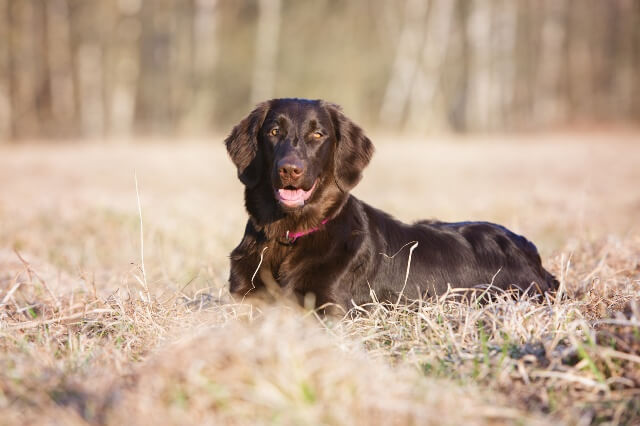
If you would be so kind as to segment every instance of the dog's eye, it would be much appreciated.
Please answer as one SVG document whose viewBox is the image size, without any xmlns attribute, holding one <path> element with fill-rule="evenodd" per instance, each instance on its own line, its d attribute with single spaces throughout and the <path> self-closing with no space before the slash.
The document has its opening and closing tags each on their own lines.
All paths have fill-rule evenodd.
<svg viewBox="0 0 640 426">
<path fill-rule="evenodd" d="M 279 129 L 277 128 L 273 128 L 270 132 L 271 135 L 273 136 L 277 136 L 279 133 Z"/>
<path fill-rule="evenodd" d="M 321 132 L 317 131 L 313 133 L 313 138 L 315 139 L 319 139 L 323 137 L 323 134 Z"/>
</svg>

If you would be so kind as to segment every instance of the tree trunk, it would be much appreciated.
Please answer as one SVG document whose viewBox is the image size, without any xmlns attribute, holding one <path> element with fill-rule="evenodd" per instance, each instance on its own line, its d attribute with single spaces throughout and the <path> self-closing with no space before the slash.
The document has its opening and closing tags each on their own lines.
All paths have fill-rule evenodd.
<svg viewBox="0 0 640 426">
<path fill-rule="evenodd" d="M 59 136 L 70 136 L 75 134 L 74 128 L 75 114 L 75 90 L 73 76 L 73 62 L 70 37 L 70 18 L 67 0 L 48 0 L 45 4 L 47 20 L 48 58 L 48 66 L 51 79 L 51 95 L 52 117 L 55 128 L 55 134 Z"/>
<path fill-rule="evenodd" d="M 11 51 L 10 46 L 12 33 L 11 29 L 9 16 L 11 4 L 11 0 L 0 0 L 0 143 L 12 140 L 12 127 L 11 90 Z"/>
<path fill-rule="evenodd" d="M 218 15 L 218 0 L 196 0 L 194 9 L 192 37 L 193 53 L 192 81 L 189 93 L 190 98 L 188 112 L 186 116 L 188 121 L 185 126 L 199 133 L 210 131 L 214 115 L 215 101 L 215 84 L 214 75 L 218 53 L 217 33 Z"/>
<path fill-rule="evenodd" d="M 258 0 L 258 17 L 255 48 L 256 49 L 251 96 L 251 102 L 254 104 L 273 97 L 274 95 L 278 49 L 279 30 L 280 28 L 281 0 Z"/>
<path fill-rule="evenodd" d="M 135 113 L 135 119 L 138 131 L 144 134 L 164 134 L 173 128 L 172 123 L 170 100 L 170 79 L 170 38 L 168 33 L 171 17 L 167 7 L 168 0 L 157 0 L 153 2 L 147 1 L 143 2 L 140 14 L 141 32 L 139 43 L 139 53 L 140 75 L 144 77 L 138 80 Z"/>
<path fill-rule="evenodd" d="M 633 3 L 633 24 L 632 28 L 634 29 L 632 36 L 633 40 L 632 45 L 632 59 L 633 81 L 632 79 L 633 92 L 630 118 L 640 123 L 640 29 L 640 3 L 638 0 Z"/>
<path fill-rule="evenodd" d="M 141 66 L 140 62 L 141 56 L 139 48 L 139 41 L 141 24 L 140 19 L 140 11 L 141 3 L 133 2 L 119 2 L 116 12 L 116 32 L 113 37 L 113 41 L 110 80 L 111 91 L 109 105 L 110 131 L 113 136 L 126 139 L 133 135 L 136 100 L 138 92 L 138 83 Z"/>
<path fill-rule="evenodd" d="M 396 127 L 401 124 L 404 118 L 406 106 L 418 67 L 422 44 L 424 40 L 425 18 L 428 7 L 428 0 L 406 0 L 403 26 L 400 36 L 390 77 L 388 81 L 379 115 L 382 123 L 386 125 Z"/>
<path fill-rule="evenodd" d="M 41 23 L 37 21 L 37 14 L 32 0 L 26 0 L 13 3 L 10 7 L 11 11 L 11 30 L 13 34 L 11 38 L 12 73 L 11 77 L 12 105 L 14 129 L 13 134 L 15 138 L 37 138 L 41 133 L 41 124 L 38 114 L 38 96 L 41 92 L 42 85 L 39 59 L 41 53 L 38 49 L 40 38 L 34 28 L 41 28 Z"/>
<path fill-rule="evenodd" d="M 431 129 L 439 128 L 444 129 L 448 128 L 444 102 L 437 102 L 444 65 L 451 35 L 456 3 L 450 0 L 432 0 L 427 22 L 424 42 L 422 52 L 420 56 L 420 65 L 417 71 L 413 86 L 410 91 L 409 112 L 407 127 L 413 131 L 422 132 Z"/>
<path fill-rule="evenodd" d="M 565 3 L 554 0 L 546 0 L 542 5 L 540 51 L 536 87 L 536 104 L 535 114 L 537 123 L 546 126 L 555 126 L 566 119 L 566 111 L 564 99 L 561 95 L 562 91 L 562 81 L 564 48 L 566 35 L 565 30 Z"/>
<path fill-rule="evenodd" d="M 466 116 L 470 127 L 476 130 L 491 130 L 494 117 L 494 106 L 492 102 L 494 88 L 492 84 L 491 62 L 492 58 L 491 34 L 492 14 L 491 0 L 475 0 L 471 5 L 466 31 L 470 47 L 470 54 L 469 93 Z"/>
</svg>

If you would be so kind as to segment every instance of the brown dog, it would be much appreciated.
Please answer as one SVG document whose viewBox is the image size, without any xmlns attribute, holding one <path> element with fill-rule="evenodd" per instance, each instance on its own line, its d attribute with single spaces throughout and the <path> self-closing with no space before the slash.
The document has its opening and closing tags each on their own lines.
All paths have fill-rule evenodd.
<svg viewBox="0 0 640 426">
<path fill-rule="evenodd" d="M 230 292 L 242 296 L 271 282 L 301 299 L 308 293 L 314 293 L 317 306 L 332 302 L 346 309 L 372 301 L 372 291 L 380 301 L 397 302 L 401 297 L 413 299 L 441 294 L 450 286 L 467 288 L 491 285 L 502 290 L 511 288 L 541 292 L 556 289 L 559 282 L 542 266 L 537 249 L 531 242 L 499 225 L 483 222 L 447 223 L 424 220 L 412 225 L 404 224 L 348 194 L 358 182 L 374 151 L 373 145 L 360 128 L 344 115 L 338 106 L 319 100 L 275 99 L 261 104 L 236 126 L 225 141 L 228 152 L 238 171 L 238 177 L 245 186 L 245 202 L 249 217 L 242 242 L 231 252 Z M 409 255 L 411 259 L 410 273 L 407 277 Z"/>
</svg>

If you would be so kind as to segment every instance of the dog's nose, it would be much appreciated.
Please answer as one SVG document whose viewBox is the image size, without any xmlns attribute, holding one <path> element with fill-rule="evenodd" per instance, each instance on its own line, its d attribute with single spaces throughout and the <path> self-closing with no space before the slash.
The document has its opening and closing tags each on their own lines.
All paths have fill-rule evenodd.
<svg viewBox="0 0 640 426">
<path fill-rule="evenodd" d="M 297 165 L 291 164 L 283 164 L 279 169 L 279 173 L 282 178 L 286 178 L 287 177 L 293 179 L 298 179 L 303 173 L 303 169 Z"/>
<path fill-rule="evenodd" d="M 278 170 L 279 174 L 282 179 L 287 179 L 285 178 L 296 180 L 300 178 L 304 172 L 304 167 L 299 161 L 288 159 L 278 162 Z"/>
</svg>

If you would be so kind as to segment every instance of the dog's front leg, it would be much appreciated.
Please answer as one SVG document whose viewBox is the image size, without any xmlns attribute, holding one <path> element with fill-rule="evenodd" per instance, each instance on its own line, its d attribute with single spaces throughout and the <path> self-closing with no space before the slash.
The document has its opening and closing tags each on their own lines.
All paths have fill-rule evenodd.
<svg viewBox="0 0 640 426">
<path fill-rule="evenodd" d="M 264 286 L 261 276 L 258 272 L 263 265 L 264 255 L 264 251 L 261 252 L 258 242 L 249 222 L 246 231 L 239 245 L 230 253 L 230 265 L 229 290 L 232 295 L 243 297 L 249 293 Z"/>
</svg>

